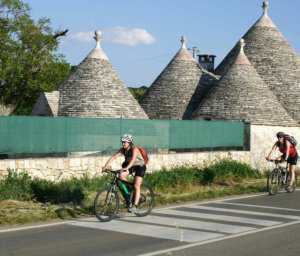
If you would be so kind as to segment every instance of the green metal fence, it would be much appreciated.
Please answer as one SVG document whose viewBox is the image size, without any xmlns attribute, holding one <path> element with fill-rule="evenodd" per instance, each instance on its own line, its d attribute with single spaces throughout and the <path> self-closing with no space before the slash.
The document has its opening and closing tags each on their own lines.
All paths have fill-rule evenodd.
<svg viewBox="0 0 300 256">
<path fill-rule="evenodd" d="M 0 117 L 0 154 L 28 153 L 41 153 L 95 151 L 102 151 L 115 150 L 121 147 L 120 136 L 125 133 L 134 135 L 134 143 L 148 149 L 163 149 L 198 148 L 221 147 L 239 147 L 243 146 L 244 138 L 244 122 L 210 121 L 166 120 L 113 119 L 93 118 L 50 117 L 43 117 L 14 116 L 10 117 Z"/>
</svg>

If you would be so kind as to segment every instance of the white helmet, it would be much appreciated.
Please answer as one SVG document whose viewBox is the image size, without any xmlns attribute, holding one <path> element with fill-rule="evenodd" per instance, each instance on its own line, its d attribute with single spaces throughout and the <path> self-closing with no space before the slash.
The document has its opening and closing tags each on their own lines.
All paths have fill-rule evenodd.
<svg viewBox="0 0 300 256">
<path fill-rule="evenodd" d="M 128 134 L 124 134 L 121 138 L 121 141 L 124 142 L 132 142 L 133 140 L 133 139 L 132 135 Z"/>
</svg>

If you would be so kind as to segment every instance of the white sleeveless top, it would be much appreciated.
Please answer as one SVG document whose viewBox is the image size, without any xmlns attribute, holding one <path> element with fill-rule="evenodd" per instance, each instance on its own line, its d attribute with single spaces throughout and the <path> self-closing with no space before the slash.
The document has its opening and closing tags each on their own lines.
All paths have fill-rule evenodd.
<svg viewBox="0 0 300 256">
<path fill-rule="evenodd" d="M 133 166 L 143 166 L 144 164 L 144 160 L 141 154 L 139 149 L 138 148 L 138 152 L 135 163 L 134 162 Z M 125 153 L 125 150 L 123 150 L 124 153 L 123 153 L 125 157 L 125 161 L 129 163 L 131 161 L 132 157 L 132 151 L 130 154 L 130 151 L 134 150 L 133 149 L 129 151 L 129 153 L 127 156 Z"/>
</svg>

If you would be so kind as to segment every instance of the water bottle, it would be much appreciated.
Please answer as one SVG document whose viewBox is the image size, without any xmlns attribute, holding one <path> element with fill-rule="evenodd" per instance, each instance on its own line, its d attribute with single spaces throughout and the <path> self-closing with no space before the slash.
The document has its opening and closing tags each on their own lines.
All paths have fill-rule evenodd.
<svg viewBox="0 0 300 256">
<path fill-rule="evenodd" d="M 127 188 L 124 183 L 121 185 L 121 188 L 126 192 L 124 193 L 129 194 L 128 190 L 127 189 Z"/>
</svg>

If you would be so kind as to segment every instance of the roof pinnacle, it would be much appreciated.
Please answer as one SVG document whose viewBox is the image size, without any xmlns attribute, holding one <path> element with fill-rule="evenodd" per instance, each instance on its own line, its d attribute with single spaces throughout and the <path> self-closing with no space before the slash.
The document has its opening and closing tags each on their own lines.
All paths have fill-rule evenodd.
<svg viewBox="0 0 300 256">
<path fill-rule="evenodd" d="M 238 58 L 236 58 L 234 63 L 237 64 L 245 64 L 249 65 L 250 63 L 247 57 L 244 52 L 244 47 L 246 44 L 243 38 L 241 40 L 240 38 L 239 44 L 238 42 L 240 49 L 239 53 L 237 57 Z"/>
<path fill-rule="evenodd" d="M 101 37 L 102 33 L 100 30 L 96 30 L 95 32 L 95 36 L 94 39 L 96 40 L 97 44 L 96 46 L 97 48 L 100 47 L 100 42 L 102 39 L 102 35 Z"/>
<path fill-rule="evenodd" d="M 269 4 L 268 1 L 264 1 L 262 7 L 264 10 L 264 15 L 267 15 L 267 9 L 269 8 Z"/>
<path fill-rule="evenodd" d="M 182 46 L 182 48 L 186 49 L 186 45 L 185 44 L 187 41 L 185 36 L 182 36 L 180 42 L 181 40 Z"/>
<path fill-rule="evenodd" d="M 96 46 L 90 53 L 87 57 L 88 58 L 104 59 L 108 60 L 107 56 L 105 54 L 101 48 L 100 43 L 100 42 L 102 39 L 102 32 L 100 30 L 96 30 L 95 33 L 94 39 L 97 41 Z"/>
<path fill-rule="evenodd" d="M 240 50 L 240 52 L 244 52 L 244 50 L 243 49 L 246 44 L 247 43 L 245 43 L 243 38 L 241 38 L 239 42 Z"/>
</svg>

